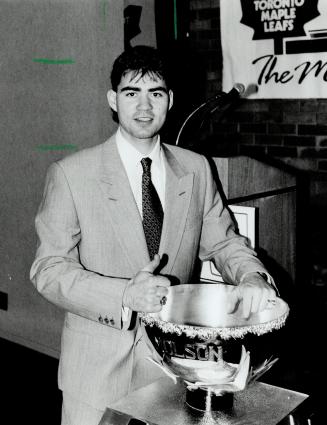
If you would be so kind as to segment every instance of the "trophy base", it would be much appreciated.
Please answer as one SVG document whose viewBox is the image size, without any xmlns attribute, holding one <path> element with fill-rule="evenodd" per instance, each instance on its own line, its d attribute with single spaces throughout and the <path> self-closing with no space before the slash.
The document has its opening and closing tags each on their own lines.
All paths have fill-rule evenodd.
<svg viewBox="0 0 327 425">
<path fill-rule="evenodd" d="M 233 393 L 225 393 L 221 395 L 216 395 L 212 390 L 199 388 L 194 390 L 192 389 L 186 389 L 186 404 L 190 407 L 194 409 L 207 412 L 210 411 L 226 411 L 230 410 L 233 406 L 233 401 L 234 397 Z"/>
</svg>

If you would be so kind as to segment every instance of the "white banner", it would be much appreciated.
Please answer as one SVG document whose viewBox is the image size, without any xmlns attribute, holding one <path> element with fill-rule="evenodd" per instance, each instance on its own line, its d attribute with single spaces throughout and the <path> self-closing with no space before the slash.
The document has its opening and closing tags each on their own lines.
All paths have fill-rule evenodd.
<svg viewBox="0 0 327 425">
<path fill-rule="evenodd" d="M 250 94 L 248 98 L 327 98 L 327 0 L 221 0 L 220 12 L 221 16 L 221 35 L 223 54 L 223 90 L 228 93 L 236 82 L 244 84 Z"/>
</svg>

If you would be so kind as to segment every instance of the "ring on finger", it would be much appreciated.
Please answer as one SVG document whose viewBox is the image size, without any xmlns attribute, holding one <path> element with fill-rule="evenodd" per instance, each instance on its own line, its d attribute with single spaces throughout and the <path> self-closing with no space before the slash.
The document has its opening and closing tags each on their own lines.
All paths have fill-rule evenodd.
<svg viewBox="0 0 327 425">
<path fill-rule="evenodd" d="M 166 304 L 167 300 L 167 297 L 165 296 L 163 296 L 160 301 L 160 303 L 162 306 Z"/>
</svg>

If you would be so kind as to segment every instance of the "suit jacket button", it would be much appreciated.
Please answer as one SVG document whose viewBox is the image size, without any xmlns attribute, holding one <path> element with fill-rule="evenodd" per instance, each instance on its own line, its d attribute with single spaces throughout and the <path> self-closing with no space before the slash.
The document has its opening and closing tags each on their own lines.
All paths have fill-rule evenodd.
<svg viewBox="0 0 327 425">
<path fill-rule="evenodd" d="M 100 315 L 98 319 L 98 320 L 101 324 L 103 321 L 103 319 L 101 315 Z"/>
<path fill-rule="evenodd" d="M 113 318 L 110 319 L 110 324 L 113 325 L 115 324 L 115 322 Z"/>
</svg>

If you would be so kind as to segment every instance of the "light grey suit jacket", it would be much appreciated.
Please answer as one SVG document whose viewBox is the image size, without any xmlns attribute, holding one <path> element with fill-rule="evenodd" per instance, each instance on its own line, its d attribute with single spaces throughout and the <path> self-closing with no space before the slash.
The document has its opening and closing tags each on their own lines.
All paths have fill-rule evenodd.
<svg viewBox="0 0 327 425">
<path fill-rule="evenodd" d="M 140 215 L 113 137 L 105 143 L 76 153 L 52 165 L 49 169 L 43 198 L 36 219 L 36 226 L 39 242 L 35 260 L 31 269 L 31 279 L 39 292 L 47 299 L 66 311 L 63 333 L 59 375 L 60 388 L 98 408 L 103 408 L 111 402 L 124 396 L 132 387 L 142 384 L 133 382 L 132 371 L 138 361 L 137 353 L 141 352 L 143 357 L 146 350 L 134 350 L 138 344 L 144 344 L 139 327 L 127 331 L 122 324 L 122 298 L 127 282 L 149 262 L 149 258 Z M 168 262 L 160 273 L 174 276 L 181 284 L 190 282 L 197 259 L 213 259 L 224 280 L 237 284 L 244 273 L 254 271 L 265 272 L 264 268 L 244 239 L 234 233 L 234 225 L 217 191 L 207 160 L 202 156 L 175 146 L 163 145 L 166 170 L 166 195 L 164 221 L 159 253 L 168 255 Z M 154 377 L 143 377 L 145 383 Z"/>
</svg>

